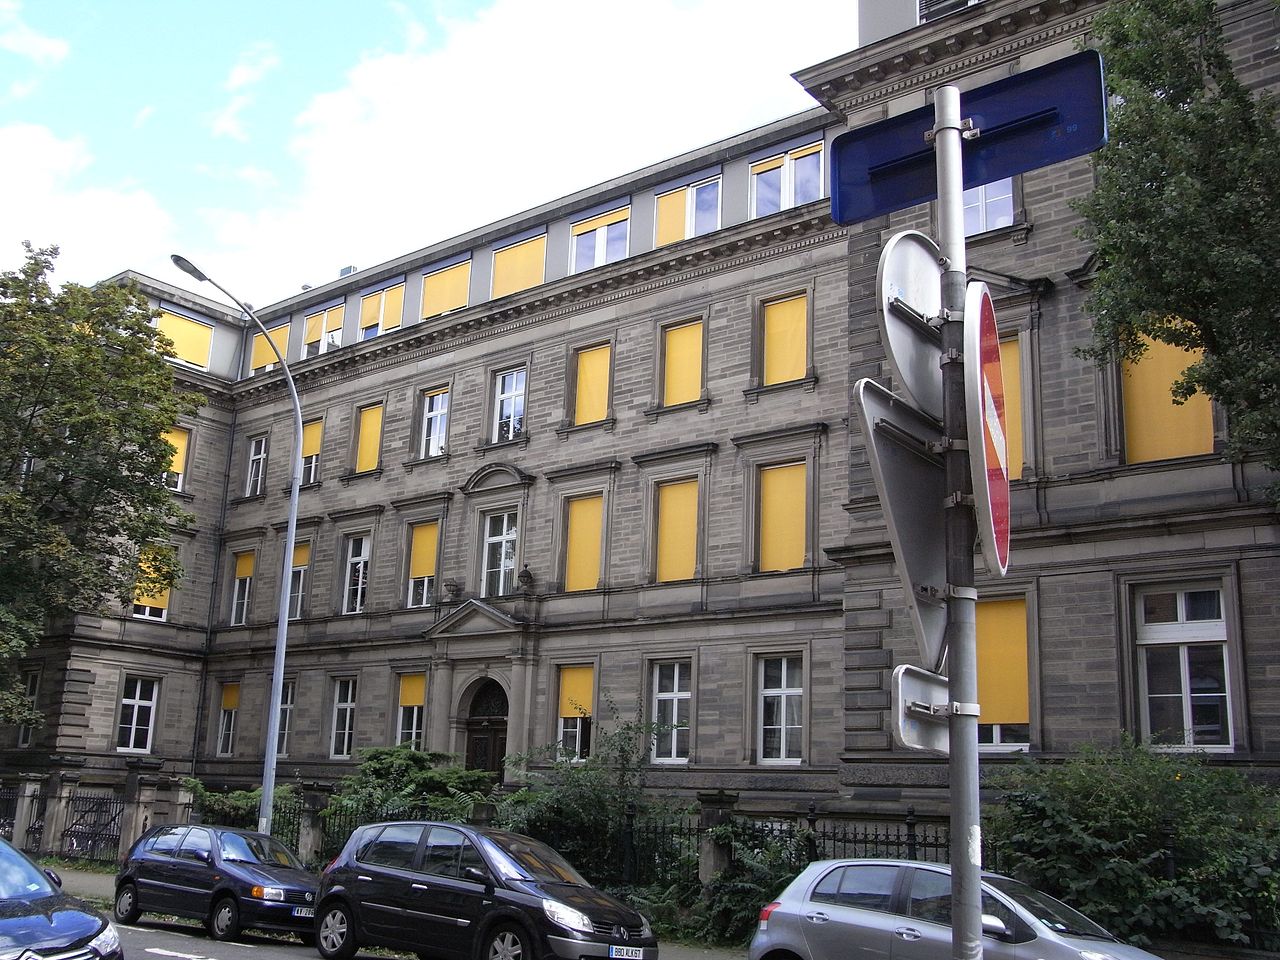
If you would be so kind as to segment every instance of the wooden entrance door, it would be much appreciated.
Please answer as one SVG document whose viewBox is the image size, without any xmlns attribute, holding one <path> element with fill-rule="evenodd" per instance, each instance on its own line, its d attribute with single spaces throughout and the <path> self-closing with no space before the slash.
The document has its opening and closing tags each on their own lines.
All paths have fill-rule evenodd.
<svg viewBox="0 0 1280 960">
<path fill-rule="evenodd" d="M 495 680 L 485 680 L 473 698 L 467 722 L 466 768 L 494 772 L 501 783 L 505 767 L 508 715 L 509 704 L 505 691 Z"/>
</svg>

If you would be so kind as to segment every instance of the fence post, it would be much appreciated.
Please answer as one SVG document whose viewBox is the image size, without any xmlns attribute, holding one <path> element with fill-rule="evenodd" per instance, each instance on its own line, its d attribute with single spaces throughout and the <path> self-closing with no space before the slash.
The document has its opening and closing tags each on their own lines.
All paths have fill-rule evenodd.
<svg viewBox="0 0 1280 960">
<path fill-rule="evenodd" d="M 907 858 L 910 860 L 918 860 L 918 853 L 916 827 L 917 820 L 915 816 L 914 805 L 909 805 L 907 809 L 907 815 L 905 820 L 907 831 Z"/>
<path fill-rule="evenodd" d="M 72 801 L 81 776 L 77 773 L 63 772 L 49 775 L 53 791 L 46 806 L 44 827 L 39 848 L 41 854 L 61 855 L 63 834 L 69 822 Z"/>
<path fill-rule="evenodd" d="M 21 849 L 27 849 L 27 837 L 30 826 L 39 817 L 38 804 L 42 786 L 42 777 L 37 774 L 21 774 L 18 786 L 18 793 L 13 830 L 13 845 Z"/>
<path fill-rule="evenodd" d="M 1173 842 L 1175 833 L 1173 824 L 1170 820 L 1165 819 L 1160 830 L 1163 843 L 1163 866 L 1165 880 L 1172 881 L 1176 879 L 1176 866 L 1173 848 Z"/>
<path fill-rule="evenodd" d="M 326 793 L 316 790 L 303 790 L 298 839 L 298 855 L 305 865 L 316 863 L 321 857 L 323 845 L 323 826 L 320 815 L 327 804 L 328 797 Z"/>
<path fill-rule="evenodd" d="M 192 822 L 195 804 L 195 797 L 193 791 L 180 781 L 175 791 L 175 799 L 173 805 L 173 823 L 182 824 Z"/>
<path fill-rule="evenodd" d="M 705 891 L 717 874 L 728 866 L 732 858 L 732 844 L 714 837 L 709 833 L 712 828 L 731 823 L 732 813 L 738 799 L 738 793 L 731 793 L 721 790 L 697 793 L 697 798 L 700 804 L 699 825 L 699 864 L 698 877 Z"/>
<path fill-rule="evenodd" d="M 808 862 L 812 863 L 818 859 L 816 836 L 817 817 L 816 812 L 816 802 L 811 800 L 809 804 L 806 818 L 808 830 L 806 841 L 806 853 Z"/>
<path fill-rule="evenodd" d="M 123 861 L 132 845 L 151 825 L 157 793 L 157 778 L 143 775 L 135 771 L 130 771 L 126 778 L 123 798 L 125 806 L 121 819 L 117 855 L 118 861 Z"/>
<path fill-rule="evenodd" d="M 635 882 L 635 841 L 634 832 L 637 809 L 634 801 L 628 801 L 625 807 L 623 834 L 623 882 L 628 885 Z"/>
</svg>

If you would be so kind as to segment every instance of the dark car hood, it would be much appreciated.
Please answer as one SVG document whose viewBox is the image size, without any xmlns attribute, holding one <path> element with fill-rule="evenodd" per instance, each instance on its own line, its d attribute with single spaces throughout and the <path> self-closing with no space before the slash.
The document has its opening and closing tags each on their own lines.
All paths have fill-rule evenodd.
<svg viewBox="0 0 1280 960">
<path fill-rule="evenodd" d="M 281 865 L 254 863 L 239 861 L 224 861 L 223 866 L 225 871 L 241 877 L 250 884 L 287 887 L 316 891 L 318 887 L 318 877 L 305 871 Z"/>
<path fill-rule="evenodd" d="M 591 918 L 594 923 L 622 924 L 635 927 L 642 923 L 642 918 L 638 912 L 613 896 L 593 887 L 559 883 L 531 882 L 527 884 L 531 891 L 541 896 L 550 898 L 581 911 Z"/>
<path fill-rule="evenodd" d="M 0 952 L 15 947 L 39 947 L 72 946 L 89 940 L 104 928 L 106 920 L 88 905 L 72 897 L 60 893 L 32 900 L 13 899 L 0 901 Z"/>
</svg>

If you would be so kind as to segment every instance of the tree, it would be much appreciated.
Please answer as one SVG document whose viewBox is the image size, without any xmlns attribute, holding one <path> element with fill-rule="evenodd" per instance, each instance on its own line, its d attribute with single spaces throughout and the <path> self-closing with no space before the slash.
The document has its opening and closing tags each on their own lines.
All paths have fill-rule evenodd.
<svg viewBox="0 0 1280 960">
<path fill-rule="evenodd" d="M 1280 469 L 1280 301 L 1269 292 L 1280 261 L 1280 137 L 1275 99 L 1251 94 L 1234 74 L 1213 0 L 1116 0 L 1093 20 L 1094 36 L 1102 54 L 1112 99 L 1110 143 L 1096 155 L 1096 190 L 1076 207 L 1086 219 L 1085 236 L 1096 242 L 1098 270 L 1088 305 L 1094 317 L 1094 341 L 1083 353 L 1101 362 L 1138 359 L 1151 340 L 1198 352 L 1172 390 L 1176 401 L 1200 391 L 1217 402 L 1228 414 L 1232 455 L 1255 450 L 1270 469 Z"/>
<path fill-rule="evenodd" d="M 20 688 L 19 660 L 56 621 L 78 611 L 97 611 L 111 598 L 127 604 L 136 588 L 150 595 L 172 584 L 180 571 L 169 544 L 173 529 L 185 516 L 163 483 L 175 449 L 164 436 L 181 414 L 194 412 L 201 398 L 176 390 L 173 370 L 164 358 L 172 355 L 172 343 L 149 324 L 154 312 L 136 289 L 106 283 L 91 288 L 70 283 L 55 292 L 48 281 L 58 249 L 33 249 L 29 244 L 22 268 L 0 274 L 0 721 L 34 720 Z"/>
</svg>

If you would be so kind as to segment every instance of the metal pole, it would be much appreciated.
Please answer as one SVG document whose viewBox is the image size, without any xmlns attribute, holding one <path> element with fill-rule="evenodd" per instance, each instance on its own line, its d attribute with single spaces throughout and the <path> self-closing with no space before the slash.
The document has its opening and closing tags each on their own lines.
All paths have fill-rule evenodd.
<svg viewBox="0 0 1280 960">
<path fill-rule="evenodd" d="M 974 558 L 976 527 L 969 462 L 964 379 L 964 308 L 967 274 L 963 220 L 962 121 L 959 89 L 949 85 L 935 90 L 935 146 L 939 197 L 940 251 L 943 258 L 942 303 L 946 319 L 942 325 L 944 432 L 947 441 L 944 463 L 949 498 L 945 513 L 948 596 L 946 638 L 951 707 L 949 724 L 950 762 L 952 911 L 952 960 L 979 960 L 982 956 L 981 931 L 981 843 L 978 800 L 976 601 Z"/>
</svg>

